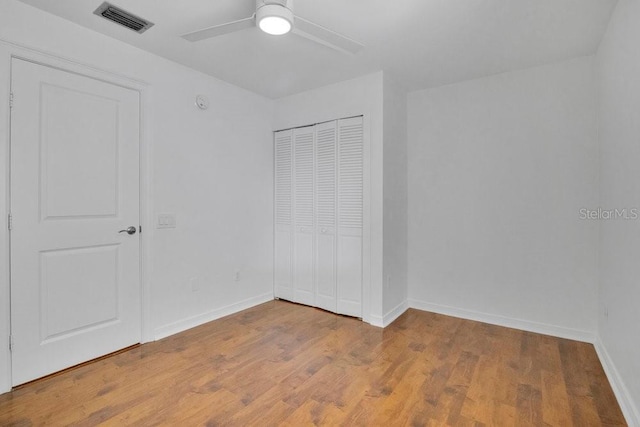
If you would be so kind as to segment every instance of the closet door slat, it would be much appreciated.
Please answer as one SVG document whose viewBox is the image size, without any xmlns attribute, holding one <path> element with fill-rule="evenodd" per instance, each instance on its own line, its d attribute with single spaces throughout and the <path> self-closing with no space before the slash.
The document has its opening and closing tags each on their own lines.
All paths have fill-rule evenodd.
<svg viewBox="0 0 640 427">
<path fill-rule="evenodd" d="M 347 119 L 339 120 L 337 124 L 338 136 L 338 228 L 337 255 L 337 312 L 343 314 L 362 317 L 362 257 L 363 195 L 364 145 L 363 122 L 362 117 Z"/>
<path fill-rule="evenodd" d="M 275 210 L 274 214 L 275 220 L 275 230 L 274 255 L 275 259 L 274 278 L 274 292 L 276 297 L 290 300 L 294 298 L 292 275 L 292 263 L 293 247 L 292 230 L 293 224 L 292 220 L 293 212 L 292 184 L 293 152 L 293 132 L 289 131 L 275 132 L 275 174 L 274 178 L 275 190 Z"/>
<path fill-rule="evenodd" d="M 316 125 L 316 155 L 315 159 L 316 171 L 316 184 L 315 188 L 316 208 L 316 306 L 336 313 L 337 308 L 336 279 L 336 243 L 337 177 L 337 121 Z"/>
<path fill-rule="evenodd" d="M 314 181 L 315 131 L 314 126 L 293 129 L 294 161 L 294 249 L 294 301 L 309 305 L 315 305 L 314 270 L 314 228 L 315 224 L 314 217 Z"/>
</svg>

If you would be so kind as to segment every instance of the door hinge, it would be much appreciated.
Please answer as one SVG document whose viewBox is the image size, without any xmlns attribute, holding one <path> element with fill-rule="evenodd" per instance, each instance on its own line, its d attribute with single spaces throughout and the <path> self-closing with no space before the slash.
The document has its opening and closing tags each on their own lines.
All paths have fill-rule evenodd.
<svg viewBox="0 0 640 427">
<path fill-rule="evenodd" d="M 139 232 L 141 235 L 142 231 L 142 227 L 143 226 L 139 225 Z"/>
<path fill-rule="evenodd" d="M 14 105 L 14 93 L 12 92 L 10 92 L 9 97 L 9 108 L 12 109 Z"/>
<path fill-rule="evenodd" d="M 8 230 L 12 230 L 12 215 L 10 212 L 8 215 Z"/>
<path fill-rule="evenodd" d="M 9 350 L 11 351 L 15 348 L 15 344 L 13 336 L 14 335 L 10 335 L 9 338 Z"/>
</svg>

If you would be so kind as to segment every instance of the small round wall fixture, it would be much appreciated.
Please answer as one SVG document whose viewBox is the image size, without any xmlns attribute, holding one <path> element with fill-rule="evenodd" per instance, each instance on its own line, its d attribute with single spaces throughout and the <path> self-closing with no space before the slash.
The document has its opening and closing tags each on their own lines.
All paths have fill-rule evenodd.
<svg viewBox="0 0 640 427">
<path fill-rule="evenodd" d="M 198 95 L 197 94 L 195 103 L 198 108 L 202 110 L 207 110 L 209 106 L 209 102 L 207 98 L 203 95 Z"/>
</svg>

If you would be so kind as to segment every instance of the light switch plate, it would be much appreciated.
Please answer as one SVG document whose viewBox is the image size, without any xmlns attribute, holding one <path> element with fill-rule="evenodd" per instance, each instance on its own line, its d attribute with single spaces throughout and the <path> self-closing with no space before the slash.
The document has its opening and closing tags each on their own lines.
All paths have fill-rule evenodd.
<svg viewBox="0 0 640 427">
<path fill-rule="evenodd" d="M 156 228 L 161 229 L 172 228 L 176 228 L 177 224 L 176 217 L 176 213 L 162 213 L 157 215 L 157 219 Z"/>
</svg>

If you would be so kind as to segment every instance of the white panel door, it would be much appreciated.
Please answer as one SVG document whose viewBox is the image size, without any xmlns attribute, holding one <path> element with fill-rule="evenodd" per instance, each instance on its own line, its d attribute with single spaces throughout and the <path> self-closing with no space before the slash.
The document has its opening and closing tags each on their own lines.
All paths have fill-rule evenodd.
<svg viewBox="0 0 640 427">
<path fill-rule="evenodd" d="M 294 301 L 309 305 L 314 305 L 314 234 L 314 126 L 293 129 L 294 153 L 294 275 Z"/>
<path fill-rule="evenodd" d="M 336 140 L 336 121 L 316 125 L 315 188 L 316 223 L 315 280 L 316 290 L 315 301 L 317 307 L 334 312 L 337 310 L 336 277 L 336 190 L 337 179 L 336 175 L 337 171 Z"/>
<path fill-rule="evenodd" d="M 337 281 L 337 313 L 362 317 L 362 263 L 363 199 L 363 117 L 338 120 L 338 208 Z"/>
<path fill-rule="evenodd" d="M 17 385 L 140 342 L 141 336 L 141 309 L 139 251 L 139 92 L 94 79 L 25 61 L 14 59 L 12 63 L 12 88 L 14 103 L 11 113 L 11 209 L 13 221 L 11 235 L 11 290 L 12 368 L 13 384 Z M 134 235 L 118 232 L 133 226 Z"/>
<path fill-rule="evenodd" d="M 274 275 L 275 287 L 274 292 L 276 297 L 292 301 L 294 300 L 292 273 L 292 190 L 293 130 L 275 132 L 275 246 L 274 250 L 275 256 L 275 268 Z"/>
</svg>

